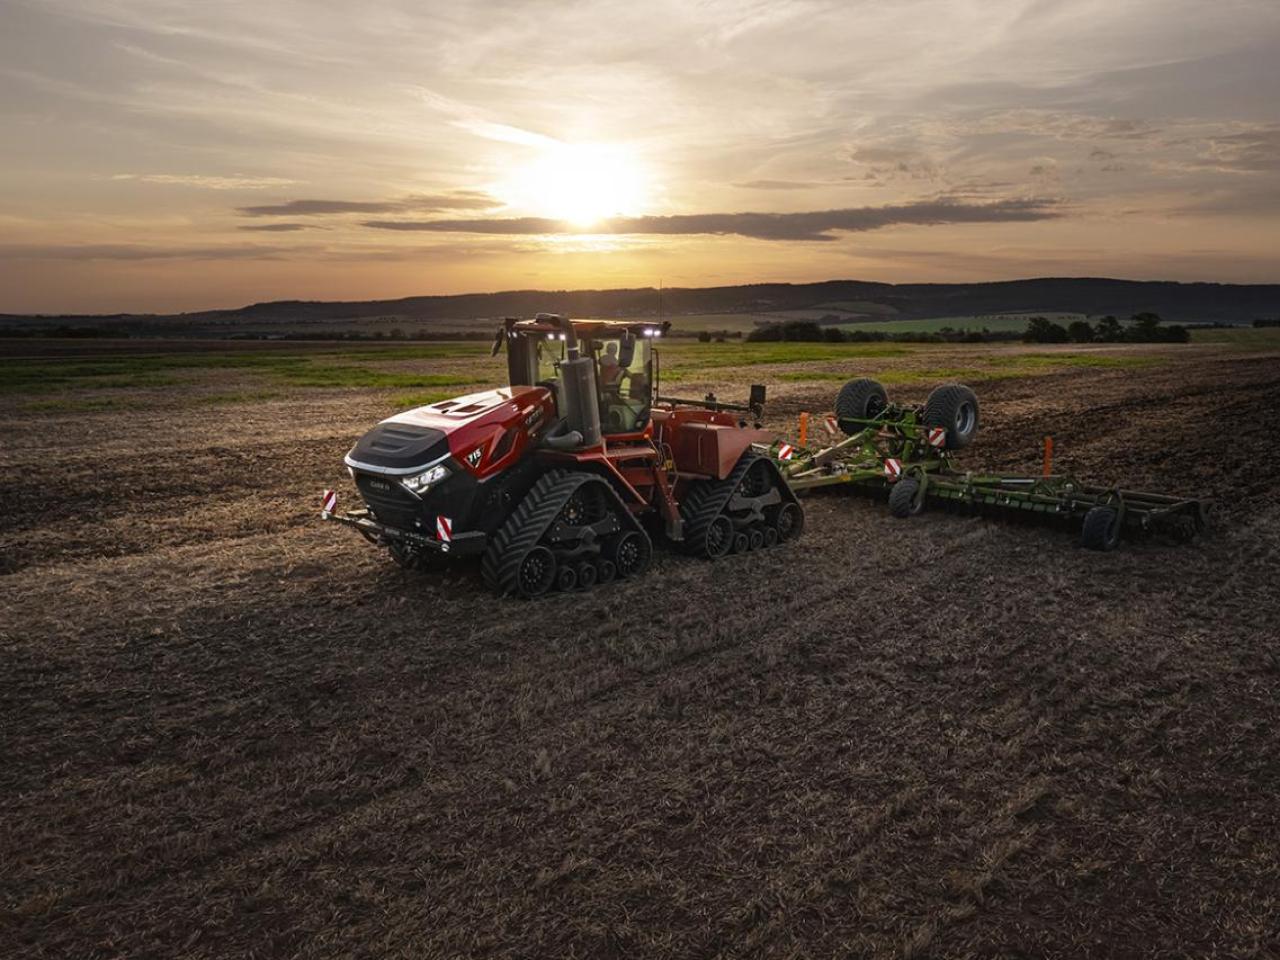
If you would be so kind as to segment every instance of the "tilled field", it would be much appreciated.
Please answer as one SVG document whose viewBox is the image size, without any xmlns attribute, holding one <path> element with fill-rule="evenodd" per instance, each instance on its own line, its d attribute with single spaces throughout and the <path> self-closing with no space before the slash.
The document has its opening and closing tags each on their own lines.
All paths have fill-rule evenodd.
<svg viewBox="0 0 1280 960">
<path fill-rule="evenodd" d="M 967 460 L 1004 469 L 1037 470 L 1039 437 L 1054 434 L 1061 464 L 1093 478 L 1216 498 L 1215 532 L 1189 547 L 1146 541 L 1103 556 L 1078 549 L 1065 533 L 934 512 L 904 523 L 870 500 L 836 494 L 807 499 L 808 531 L 796 545 L 709 564 L 662 552 L 647 579 L 533 604 L 494 600 L 471 567 L 434 575 L 403 573 L 350 533 L 314 521 L 319 488 L 333 483 L 350 440 L 386 412 L 361 394 L 306 396 L 214 409 L 2 415 L 0 687 L 0 955 L 52 957 L 1170 956 L 1272 956 L 1280 946 L 1280 461 L 1274 450 L 1280 358 L 1207 351 L 1192 360 L 1135 369 L 1073 369 L 979 386 L 985 425 Z M 780 429 L 800 409 L 823 410 L 838 383 L 790 384 L 773 411 Z M 924 385 L 891 391 L 902 399 L 923 399 Z"/>
</svg>

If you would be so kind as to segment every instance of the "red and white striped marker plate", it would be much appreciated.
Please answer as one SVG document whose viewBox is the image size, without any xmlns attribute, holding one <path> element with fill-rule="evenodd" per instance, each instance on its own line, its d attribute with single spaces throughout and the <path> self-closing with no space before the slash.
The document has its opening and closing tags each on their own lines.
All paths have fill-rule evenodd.
<svg viewBox="0 0 1280 960">
<path fill-rule="evenodd" d="M 901 460 L 892 458 L 884 459 L 884 476 L 891 482 L 896 481 L 901 476 L 902 468 L 902 464 Z"/>
<path fill-rule="evenodd" d="M 437 539 L 446 543 L 451 542 L 452 536 L 452 522 L 450 518 L 438 514 L 436 521 Z"/>
<path fill-rule="evenodd" d="M 946 431 L 944 427 L 930 427 L 927 433 L 927 441 L 930 446 L 940 449 L 944 447 L 946 443 Z"/>
<path fill-rule="evenodd" d="M 783 442 L 778 449 L 778 458 L 782 460 L 790 460 L 794 456 L 795 448 L 791 445 Z"/>
<path fill-rule="evenodd" d="M 322 512 L 328 514 L 333 513 L 336 507 L 337 496 L 336 491 L 329 489 L 323 490 L 322 501 Z"/>
<path fill-rule="evenodd" d="M 833 437 L 838 435 L 838 423 L 836 417 L 828 415 L 824 420 L 824 425 L 828 433 Z"/>
</svg>

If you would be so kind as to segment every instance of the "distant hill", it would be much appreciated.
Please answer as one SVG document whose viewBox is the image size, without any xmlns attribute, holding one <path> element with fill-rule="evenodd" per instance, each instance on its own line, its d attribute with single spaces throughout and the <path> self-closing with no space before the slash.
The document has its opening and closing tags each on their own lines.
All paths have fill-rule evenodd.
<svg viewBox="0 0 1280 960">
<path fill-rule="evenodd" d="M 983 283 L 941 284 L 895 284 L 842 280 L 803 284 L 772 283 L 700 288 L 666 288 L 661 293 L 661 306 L 666 315 L 768 313 L 796 310 L 830 309 L 873 317 L 919 318 L 1045 312 L 1129 315 L 1149 310 L 1169 321 L 1246 324 L 1257 318 L 1280 315 L 1280 284 L 1254 285 L 1133 281 L 1099 278 L 1047 278 Z M 619 317 L 656 315 L 660 296 L 655 288 L 631 289 L 556 291 L 528 290 L 349 302 L 281 301 L 258 303 L 236 309 L 171 315 L 39 316 L 0 315 L 0 325 L 9 327 L 99 323 L 115 327 L 135 325 L 176 333 L 311 324 L 372 318 L 402 318 L 409 321 L 464 321 L 505 316 L 527 316 L 539 311 L 563 312 L 573 316 Z"/>
</svg>

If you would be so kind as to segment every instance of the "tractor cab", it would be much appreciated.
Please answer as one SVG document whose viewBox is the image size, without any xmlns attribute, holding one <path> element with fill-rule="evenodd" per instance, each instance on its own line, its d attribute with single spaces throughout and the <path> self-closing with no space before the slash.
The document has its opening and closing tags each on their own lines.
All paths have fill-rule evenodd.
<svg viewBox="0 0 1280 960">
<path fill-rule="evenodd" d="M 541 313 L 531 320 L 505 319 L 494 342 L 494 352 L 507 347 L 510 386 L 537 385 L 552 391 L 559 414 L 566 419 L 570 430 L 580 433 L 582 446 L 595 446 L 601 438 L 641 433 L 649 426 L 654 394 L 654 362 L 653 341 L 666 331 L 668 323 L 569 319 L 560 315 Z"/>
</svg>

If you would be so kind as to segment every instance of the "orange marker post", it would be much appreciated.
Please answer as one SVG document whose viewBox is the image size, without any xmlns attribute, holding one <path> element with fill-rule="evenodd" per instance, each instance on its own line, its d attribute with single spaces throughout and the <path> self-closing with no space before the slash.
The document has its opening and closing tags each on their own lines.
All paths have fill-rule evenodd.
<svg viewBox="0 0 1280 960">
<path fill-rule="evenodd" d="M 1051 435 L 1045 435 L 1044 440 L 1043 467 L 1043 476 L 1047 478 L 1051 475 L 1052 471 L 1053 451 L 1054 443 Z"/>
<path fill-rule="evenodd" d="M 807 446 L 807 432 L 809 417 L 809 412 L 801 412 L 799 417 L 798 438 L 798 445 L 802 447 Z"/>
</svg>

